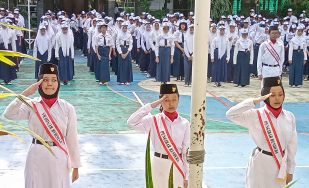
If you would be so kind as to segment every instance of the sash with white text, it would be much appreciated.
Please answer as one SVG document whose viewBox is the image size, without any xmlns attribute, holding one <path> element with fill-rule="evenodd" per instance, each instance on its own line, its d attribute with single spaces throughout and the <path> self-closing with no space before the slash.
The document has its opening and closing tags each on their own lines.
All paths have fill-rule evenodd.
<svg viewBox="0 0 309 188">
<path fill-rule="evenodd" d="M 162 144 L 169 157 L 177 168 L 185 180 L 185 176 L 183 171 L 184 167 L 184 163 L 182 158 L 168 131 L 166 124 L 161 113 L 158 116 L 158 121 L 156 116 L 153 116 L 157 132 L 158 136 L 159 137 Z"/>
</svg>

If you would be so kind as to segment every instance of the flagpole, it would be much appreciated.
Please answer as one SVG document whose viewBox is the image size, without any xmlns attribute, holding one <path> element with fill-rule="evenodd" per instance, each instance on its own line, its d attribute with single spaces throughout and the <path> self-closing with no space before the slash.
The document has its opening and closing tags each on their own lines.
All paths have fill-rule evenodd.
<svg viewBox="0 0 309 188">
<path fill-rule="evenodd" d="M 201 188 L 203 184 L 203 173 L 204 151 L 204 141 L 205 119 L 206 97 L 207 73 L 207 69 L 208 57 L 208 52 L 209 22 L 210 14 L 211 0 L 195 0 L 195 8 L 194 31 L 194 47 L 193 54 L 194 58 L 193 63 L 192 86 L 191 109 L 191 128 L 190 143 L 190 147 L 188 151 L 188 159 L 190 164 L 189 171 L 189 188 Z"/>
<path fill-rule="evenodd" d="M 27 0 L 28 5 L 27 3 L 28 9 L 28 29 L 31 29 L 30 12 L 30 0 Z M 29 49 L 31 49 L 31 34 L 29 30 L 28 35 L 29 43 L 28 41 L 29 46 Z"/>
</svg>

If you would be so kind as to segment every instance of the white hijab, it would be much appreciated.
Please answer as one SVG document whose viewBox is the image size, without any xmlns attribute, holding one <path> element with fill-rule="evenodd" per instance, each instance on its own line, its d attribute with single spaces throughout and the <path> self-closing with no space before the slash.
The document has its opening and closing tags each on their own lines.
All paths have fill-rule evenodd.
<svg viewBox="0 0 309 188">
<path fill-rule="evenodd" d="M 221 59 L 225 53 L 227 48 L 226 49 L 227 45 L 227 38 L 225 33 L 223 36 L 219 34 L 217 37 L 218 39 L 218 58 Z"/>
<path fill-rule="evenodd" d="M 214 38 L 217 36 L 217 32 L 213 33 L 212 30 L 215 26 L 216 28 L 215 24 L 214 26 L 210 27 L 209 32 L 209 43 L 211 44 Z"/>
<path fill-rule="evenodd" d="M 40 54 L 43 55 L 48 49 L 48 42 L 49 38 L 46 30 L 44 36 L 43 34 L 42 36 L 41 31 L 43 29 L 47 30 L 46 29 L 46 27 L 41 25 L 39 28 L 39 31 L 37 35 L 36 40 L 38 47 L 37 47 Z"/>
<path fill-rule="evenodd" d="M 62 30 L 59 37 L 60 37 L 60 40 L 63 53 L 63 55 L 64 57 L 69 56 L 70 52 L 71 42 L 72 44 L 72 38 L 69 33 L 69 30 L 67 34 L 63 34 Z"/>
<path fill-rule="evenodd" d="M 123 32 L 123 27 L 121 27 L 120 38 L 121 40 L 126 41 L 131 37 L 131 35 L 127 29 L 127 32 Z"/>
<path fill-rule="evenodd" d="M 189 29 L 186 35 L 186 42 L 189 49 L 189 50 L 193 50 L 188 52 L 192 53 L 193 52 L 194 38 L 194 34 L 191 34 Z"/>
<path fill-rule="evenodd" d="M 242 48 L 245 49 L 249 49 L 250 44 L 249 41 L 248 36 L 245 40 L 245 38 L 242 37 L 244 36 L 241 36 L 240 41 L 240 43 L 239 43 Z"/>
<path fill-rule="evenodd" d="M 298 30 L 297 30 L 295 35 L 291 40 L 293 43 L 294 44 L 298 46 L 302 46 L 304 41 L 304 37 L 303 36 L 299 36 L 298 34 Z"/>
<path fill-rule="evenodd" d="M 151 32 L 151 28 L 150 31 L 146 31 L 148 30 L 146 29 L 145 28 L 144 37 L 146 44 L 146 50 L 151 48 L 150 40 L 149 40 Z M 147 28 L 147 25 L 146 26 Z"/>
<path fill-rule="evenodd" d="M 3 28 L 2 27 L 1 33 L 4 44 L 5 49 L 8 49 L 8 45 L 11 37 L 11 32 L 10 28 L 6 27 L 5 29 Z"/>
</svg>

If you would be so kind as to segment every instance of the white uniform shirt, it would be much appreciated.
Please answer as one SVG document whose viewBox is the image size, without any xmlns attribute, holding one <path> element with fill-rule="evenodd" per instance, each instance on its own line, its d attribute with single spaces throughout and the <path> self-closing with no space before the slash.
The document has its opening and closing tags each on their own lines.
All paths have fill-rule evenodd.
<svg viewBox="0 0 309 188">
<path fill-rule="evenodd" d="M 182 32 L 178 30 L 179 31 L 177 31 L 173 34 L 174 38 L 174 41 L 180 43 L 184 43 L 184 39 L 186 34 L 186 32 Z M 183 39 L 182 41 L 182 37 L 183 35 Z"/>
<path fill-rule="evenodd" d="M 214 59 L 214 52 L 217 47 L 218 49 L 219 43 L 218 45 L 219 41 L 218 43 L 218 37 L 215 37 L 212 42 L 211 45 L 211 53 L 210 53 L 211 55 L 211 59 Z M 226 53 L 227 55 L 226 60 L 230 60 L 230 46 L 229 42 L 228 37 L 226 37 L 227 41 L 226 39 Z"/>
<path fill-rule="evenodd" d="M 188 57 L 194 56 L 193 55 L 194 39 L 192 35 L 192 37 L 189 37 L 187 36 L 192 34 L 188 33 L 185 38 L 184 43 L 184 47 L 185 55 Z M 190 40 L 192 41 L 189 41 Z"/>
<path fill-rule="evenodd" d="M 88 18 L 83 25 L 84 26 L 82 27 L 87 29 L 87 33 L 91 25 L 91 20 L 92 22 L 91 18 Z M 83 32 L 84 30 L 84 34 L 86 32 L 84 28 Z"/>
<path fill-rule="evenodd" d="M 291 61 L 292 61 L 293 54 L 293 50 L 299 50 L 303 51 L 304 55 L 304 60 L 307 60 L 307 47 L 306 43 L 305 38 L 303 38 L 302 43 L 300 46 L 296 44 L 293 43 L 292 40 L 289 42 L 289 55 L 288 60 Z"/>
<path fill-rule="evenodd" d="M 174 54 L 175 47 L 174 38 L 172 34 L 168 34 L 167 39 L 163 38 L 163 35 L 166 35 L 162 33 L 159 35 L 158 35 L 156 44 L 156 48 L 155 52 L 156 56 L 159 56 L 159 47 L 165 47 L 165 39 L 167 42 L 166 47 L 170 47 L 171 49 L 171 55 L 175 55 Z"/>
<path fill-rule="evenodd" d="M 253 42 L 249 39 L 248 38 L 246 43 L 244 43 L 240 38 L 236 43 L 234 51 L 233 62 L 235 64 L 237 64 L 237 59 L 238 51 L 244 51 L 249 50 L 250 52 L 250 60 L 249 64 L 253 64 L 254 54 L 253 46 Z"/>
<path fill-rule="evenodd" d="M 291 26 L 293 22 L 297 23 L 298 21 L 296 16 L 292 15 L 290 18 L 289 16 L 290 20 L 289 25 Z"/>
<path fill-rule="evenodd" d="M 51 59 L 51 53 L 52 47 L 51 40 L 48 36 L 48 47 L 47 52 L 48 50 L 48 56 L 47 60 L 50 61 Z M 35 39 L 34 44 L 33 53 L 33 57 L 37 58 L 38 48 L 38 43 L 37 39 Z M 43 55 L 42 53 L 41 55 Z"/>
<path fill-rule="evenodd" d="M 66 101 L 62 99 L 57 99 L 57 100 L 50 109 L 47 105 L 46 105 L 51 115 L 55 121 L 61 132 L 65 140 L 68 148 L 68 152 L 70 156 L 71 164 L 72 168 L 77 168 L 81 167 L 78 138 L 77 127 L 77 119 L 74 107 Z M 18 99 L 14 99 L 9 105 L 6 109 L 4 113 L 5 118 L 12 120 L 28 120 L 28 125 L 29 129 L 33 131 L 41 137 L 46 141 L 54 141 L 50 137 L 41 123 L 37 115 L 31 108 L 27 106 Z M 32 100 L 37 104 L 42 101 L 42 97 L 38 97 Z M 46 147 L 42 149 L 47 150 Z"/>
<path fill-rule="evenodd" d="M 237 124 L 249 129 L 249 133 L 251 137 L 258 147 L 266 151 L 271 152 L 267 142 L 260 123 L 257 112 L 257 109 L 254 109 L 255 106 L 252 99 L 248 99 L 244 101 L 229 109 L 226 113 L 227 118 Z M 261 109 L 266 109 L 269 114 L 272 121 L 282 147 L 282 150 L 286 150 L 288 155 L 287 158 L 287 173 L 293 174 L 296 166 L 295 160 L 295 156 L 297 149 L 297 142 L 296 123 L 294 115 L 290 112 L 283 109 L 277 119 L 265 106 Z M 264 110 L 261 112 L 261 116 L 266 116 Z M 275 163 L 272 157 L 267 157 L 272 160 L 271 163 Z M 277 165 L 275 164 L 276 170 L 278 170 Z"/>
<path fill-rule="evenodd" d="M 164 119 L 166 123 L 167 128 L 170 134 L 172 139 L 174 142 L 186 165 L 184 163 L 184 172 L 186 180 L 188 180 L 189 171 L 188 170 L 189 165 L 186 161 L 186 153 L 188 148 L 190 144 L 190 124 L 188 120 L 179 116 L 172 122 L 163 112 L 162 114 Z M 164 148 L 157 133 L 154 121 L 153 116 L 144 116 L 153 110 L 150 103 L 142 107 L 130 116 L 127 122 L 130 127 L 136 130 L 138 130 L 148 134 L 150 130 L 151 140 L 154 150 L 159 153 L 167 155 L 167 153 Z"/>
<path fill-rule="evenodd" d="M 275 59 L 271 53 L 269 51 L 266 46 L 267 43 L 271 40 L 267 40 L 260 45 L 257 62 L 257 67 L 258 75 L 262 75 L 264 77 L 269 77 L 280 76 L 281 74 L 283 64 L 285 56 L 284 57 L 285 52 L 283 43 L 277 41 L 274 45 L 271 41 L 271 45 L 274 47 L 274 48 L 277 53 L 280 57 L 280 62 L 279 66 L 275 67 L 263 66 L 262 63 L 264 63 L 270 65 L 278 65 L 277 61 Z"/>
<path fill-rule="evenodd" d="M 122 54 L 121 46 L 123 46 L 125 41 L 126 45 L 127 47 L 128 45 L 128 51 L 131 51 L 133 47 L 133 39 L 131 35 L 128 39 L 125 40 L 121 38 L 121 34 L 120 33 L 117 37 L 116 41 L 116 45 L 118 53 L 121 54 Z"/>
<path fill-rule="evenodd" d="M 112 46 L 110 47 L 115 48 L 114 42 L 112 36 L 109 34 L 107 32 L 105 36 L 103 34 L 104 33 L 101 33 L 97 35 L 95 41 L 95 46 L 104 46 L 104 36 L 105 37 L 106 45 L 107 46 Z"/>
<path fill-rule="evenodd" d="M 154 29 L 151 33 L 150 36 L 149 41 L 150 39 L 151 46 L 151 48 L 154 52 L 156 48 L 155 47 L 158 35 L 160 34 L 160 28 L 158 31 Z"/>
</svg>

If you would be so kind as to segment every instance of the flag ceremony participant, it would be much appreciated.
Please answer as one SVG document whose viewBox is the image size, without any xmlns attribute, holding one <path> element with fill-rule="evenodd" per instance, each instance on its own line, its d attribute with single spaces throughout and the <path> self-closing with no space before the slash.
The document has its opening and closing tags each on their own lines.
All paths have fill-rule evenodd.
<svg viewBox="0 0 309 188">
<path fill-rule="evenodd" d="M 140 69 L 142 72 L 147 73 L 148 78 L 149 77 L 149 73 L 148 72 L 150 61 L 151 47 L 150 40 L 151 26 L 149 22 L 146 22 L 145 25 L 145 30 L 143 34 L 142 35 L 141 39 L 142 55 L 142 60 L 140 65 Z"/>
<path fill-rule="evenodd" d="M 64 100 L 59 98 L 58 95 L 60 84 L 57 66 L 53 64 L 42 64 L 39 70 L 38 82 L 32 85 L 21 94 L 27 97 L 34 94 L 38 89 L 40 96 L 28 101 L 36 111 L 33 110 L 18 99 L 13 100 L 8 106 L 4 113 L 5 118 L 12 120 L 28 120 L 28 128 L 33 131 L 45 140 L 47 144 L 51 147 L 56 156 L 53 156 L 50 151 L 45 148 L 39 140 L 33 139 L 28 151 L 25 168 L 25 188 L 61 188 L 70 188 L 69 168 L 73 168 L 72 177 L 72 182 L 75 182 L 79 178 L 78 169 L 81 166 L 78 139 L 77 126 L 77 119 L 74 107 L 71 104 Z"/>
<path fill-rule="evenodd" d="M 156 49 L 155 53 L 156 55 L 157 71 L 156 80 L 162 84 L 165 84 L 170 81 L 171 69 L 171 65 L 174 61 L 174 54 L 175 44 L 173 39 L 173 35 L 169 32 L 170 28 L 167 22 L 162 24 L 163 32 L 157 36 Z"/>
<path fill-rule="evenodd" d="M 211 47 L 213 39 L 217 36 L 217 27 L 215 23 L 212 23 L 210 26 L 209 33 L 208 50 L 208 60 L 207 77 L 208 84 L 210 81 L 210 79 L 212 75 L 212 70 L 211 53 Z"/>
<path fill-rule="evenodd" d="M 179 24 L 178 30 L 173 34 L 174 38 L 175 47 L 174 58 L 174 62 L 172 66 L 173 68 L 173 77 L 175 77 L 177 81 L 183 81 L 184 79 L 184 45 L 184 39 L 187 32 L 187 24 L 186 20 L 181 20 Z"/>
<path fill-rule="evenodd" d="M 33 55 L 33 57 L 40 59 L 40 61 L 35 61 L 35 78 L 37 79 L 40 65 L 45 64 L 50 62 L 51 58 L 51 41 L 47 33 L 46 32 L 46 28 L 44 25 L 40 25 L 39 27 L 39 31 L 36 38 L 34 42 Z"/>
<path fill-rule="evenodd" d="M 269 30 L 269 34 L 270 38 L 266 41 L 261 44 L 259 50 L 258 56 L 257 65 L 258 76 L 260 80 L 267 77 L 281 76 L 282 72 L 282 67 L 284 60 L 284 44 L 277 41 L 277 37 L 278 27 L 276 26 L 270 26 Z"/>
<path fill-rule="evenodd" d="M 121 85 L 130 85 L 131 82 L 133 82 L 133 75 L 132 62 L 131 53 L 130 53 L 133 47 L 133 40 L 131 35 L 127 29 L 128 28 L 128 24 L 126 22 L 122 22 L 122 27 L 120 32 L 117 36 L 116 43 L 116 47 L 119 54 L 118 59 L 118 67 L 117 78 L 117 82 L 121 83 Z"/>
<path fill-rule="evenodd" d="M 234 77 L 234 71 L 235 67 L 234 62 L 234 52 L 236 43 L 239 38 L 238 34 L 239 33 L 235 31 L 236 25 L 234 22 L 229 23 L 230 31 L 228 35 L 228 39 L 230 44 L 230 60 L 228 64 L 227 65 L 227 82 L 230 83 L 233 81 Z M 209 64 L 211 64 L 210 61 Z"/>
<path fill-rule="evenodd" d="M 285 96 L 284 90 L 282 85 L 281 78 L 277 76 L 278 77 L 267 77 L 263 79 L 263 87 L 261 91 L 261 97 L 254 99 L 248 99 L 229 109 L 226 114 L 227 118 L 237 124 L 249 129 L 249 134 L 257 146 L 253 151 L 248 163 L 246 175 L 246 188 L 254 188 L 263 187 L 280 188 L 285 187 L 288 183 L 292 181 L 296 164 L 295 161 L 295 155 L 297 151 L 297 142 L 296 121 L 294 115 L 290 112 L 282 108 L 282 106 Z M 263 101 L 267 104 L 261 108 L 255 109 L 255 106 L 262 101 Z"/>
<path fill-rule="evenodd" d="M 306 36 L 305 36 L 307 48 L 306 50 L 307 52 L 307 62 L 304 66 L 304 79 L 305 81 L 309 80 L 309 65 L 308 61 L 309 57 L 308 59 L 309 55 L 309 30 L 307 27 Z"/>
<path fill-rule="evenodd" d="M 69 85 L 70 85 L 69 81 L 73 79 L 73 65 L 72 61 L 74 60 L 74 44 L 73 46 L 74 41 L 73 37 L 68 33 L 68 28 L 70 27 L 66 24 L 62 24 L 61 26 L 62 30 L 60 34 L 58 36 L 56 40 L 55 55 L 58 61 L 59 73 L 59 78 L 62 83 L 60 84 Z"/>
<path fill-rule="evenodd" d="M 239 31 L 242 33 L 242 37 L 236 42 L 234 53 L 234 59 L 233 61 L 236 66 L 235 68 L 234 79 L 233 83 L 236 84 L 236 87 L 240 86 L 243 87 L 250 84 L 250 67 L 253 63 L 253 42 L 249 39 L 248 38 L 248 29 L 243 29 Z"/>
<path fill-rule="evenodd" d="M 225 33 L 225 26 L 220 26 L 219 28 L 219 32 L 218 36 L 213 39 L 211 46 L 211 63 L 213 63 L 212 68 L 212 82 L 215 82 L 215 87 L 223 87 L 223 85 L 221 85 L 221 82 L 227 82 L 227 63 L 229 63 L 230 55 L 230 47 L 228 39 Z"/>
<path fill-rule="evenodd" d="M 108 33 L 107 34 L 107 29 L 108 25 L 104 23 L 98 23 L 101 28 L 101 33 L 97 35 L 95 41 L 96 53 L 98 57 L 98 61 L 96 69 L 97 69 L 96 72 L 98 75 L 97 79 L 99 80 L 99 84 L 102 85 L 106 85 L 109 80 L 110 82 L 110 78 L 109 61 L 111 60 L 112 50 L 114 43 L 112 36 Z"/>
<path fill-rule="evenodd" d="M 149 103 L 142 107 L 130 116 L 127 122 L 130 127 L 148 134 L 150 132 L 151 141 L 155 152 L 151 162 L 152 170 L 152 176 L 154 188 L 167 188 L 168 186 L 169 175 L 172 164 L 174 164 L 173 171 L 173 178 L 174 188 L 182 187 L 187 188 L 189 174 L 188 168 L 189 166 L 186 160 L 186 154 L 190 141 L 190 124 L 188 120 L 182 117 L 177 113 L 177 109 L 179 101 L 179 94 L 176 84 L 161 84 L 159 100 L 150 104 Z M 150 111 L 160 105 L 160 113 L 153 116 L 151 115 L 146 116 Z M 170 153 L 175 153 L 180 160 L 176 160 L 175 157 Z"/>
<path fill-rule="evenodd" d="M 185 87 L 187 87 L 191 85 L 192 81 L 192 70 L 193 56 L 194 38 L 194 26 L 193 24 L 189 26 L 189 30 L 186 35 L 185 37 L 184 44 L 184 50 L 185 54 L 184 61 L 184 67 L 185 83 Z"/>
<path fill-rule="evenodd" d="M 156 44 L 158 35 L 161 33 L 160 29 L 160 22 L 157 18 L 154 22 L 153 27 L 153 29 L 150 35 L 150 39 L 149 37 L 151 47 L 150 62 L 148 71 L 149 75 L 146 75 L 150 78 L 151 77 L 156 77 L 157 67 L 157 63 L 155 62 L 156 58 L 155 52 L 156 48 Z"/>
<path fill-rule="evenodd" d="M 289 67 L 289 85 L 292 87 L 296 87 L 300 88 L 303 83 L 304 64 L 306 64 L 307 60 L 307 47 L 305 38 L 301 35 L 303 35 L 303 27 L 298 25 L 296 35 L 293 37 L 289 43 L 289 62 L 290 66 Z"/>
<path fill-rule="evenodd" d="M 16 36 L 14 30 L 5 26 L 2 26 L 1 32 L 0 34 L 1 38 L 0 49 L 3 50 L 7 50 L 16 52 L 16 44 L 15 39 L 16 41 Z M 11 81 L 17 79 L 16 68 L 16 66 L 11 66 L 2 62 L 0 64 L 0 79 L 3 80 L 2 85 L 7 84 L 7 85 L 11 85 Z M 3 22 L 7 24 L 9 23 L 8 19 L 2 19 L 1 22 Z M 7 57 L 11 60 L 14 61 L 15 58 L 11 57 Z"/>
</svg>

